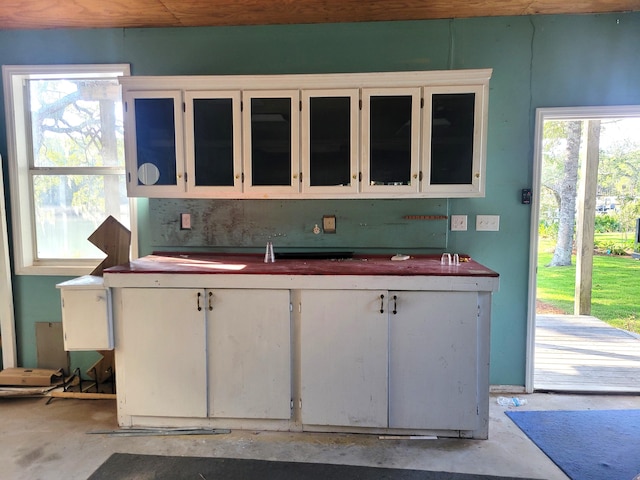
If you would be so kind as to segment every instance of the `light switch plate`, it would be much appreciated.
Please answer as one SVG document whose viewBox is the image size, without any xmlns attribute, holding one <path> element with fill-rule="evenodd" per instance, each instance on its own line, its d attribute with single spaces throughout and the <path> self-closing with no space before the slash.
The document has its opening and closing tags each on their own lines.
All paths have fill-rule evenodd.
<svg viewBox="0 0 640 480">
<path fill-rule="evenodd" d="M 476 231 L 499 231 L 500 215 L 476 215 Z"/>
<path fill-rule="evenodd" d="M 324 216 L 323 217 L 323 232 L 326 233 L 336 233 L 336 217 L 333 215 L 326 215 Z"/>
<path fill-rule="evenodd" d="M 191 228 L 191 221 L 190 214 L 188 213 L 181 213 L 180 216 L 180 229 L 183 230 L 190 230 Z"/>
<path fill-rule="evenodd" d="M 467 215 L 451 215 L 451 231 L 466 231 L 467 229 Z"/>
</svg>

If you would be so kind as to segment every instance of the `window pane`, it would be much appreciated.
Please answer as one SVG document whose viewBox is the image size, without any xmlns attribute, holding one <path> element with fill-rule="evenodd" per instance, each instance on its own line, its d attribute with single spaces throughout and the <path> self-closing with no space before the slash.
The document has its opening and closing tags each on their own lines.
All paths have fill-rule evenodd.
<svg viewBox="0 0 640 480">
<path fill-rule="evenodd" d="M 252 185 L 262 186 L 291 185 L 291 102 L 291 98 L 252 98 L 251 103 L 251 141 Z"/>
<path fill-rule="evenodd" d="M 472 178 L 475 94 L 471 93 L 461 94 L 434 94 L 432 98 L 431 178 L 431 183 L 435 185 L 442 184 L 472 184 Z"/>
<path fill-rule="evenodd" d="M 233 143 L 233 120 L 232 99 L 193 99 L 195 158 L 195 184 L 199 186 L 234 186 Z"/>
<path fill-rule="evenodd" d="M 351 177 L 351 127 L 350 123 L 351 113 L 351 99 L 347 97 L 319 97 L 310 99 L 310 186 L 321 186 L 350 185 Z"/>
<path fill-rule="evenodd" d="M 377 96 L 370 99 L 370 179 L 372 185 L 410 185 L 411 175 L 411 149 L 412 143 L 411 130 L 412 96 Z"/>
<path fill-rule="evenodd" d="M 29 95 L 33 152 L 33 166 L 40 167 L 124 166 L 124 152 L 121 95 L 117 79 L 47 79 L 45 80 L 29 80 Z"/>
<path fill-rule="evenodd" d="M 159 185 L 177 185 L 174 103 L 173 98 L 135 98 L 135 107 L 136 139 L 138 175 L 138 185 L 154 184 Z M 150 169 L 156 173 L 148 175 Z"/>
<path fill-rule="evenodd" d="M 36 233 L 36 246 L 37 258 L 42 259 L 67 258 L 80 259 L 89 259 L 104 258 L 105 254 L 90 243 L 87 239 L 110 214 L 126 227 L 130 229 L 129 207 L 123 175 L 33 175 L 33 186 Z"/>
</svg>

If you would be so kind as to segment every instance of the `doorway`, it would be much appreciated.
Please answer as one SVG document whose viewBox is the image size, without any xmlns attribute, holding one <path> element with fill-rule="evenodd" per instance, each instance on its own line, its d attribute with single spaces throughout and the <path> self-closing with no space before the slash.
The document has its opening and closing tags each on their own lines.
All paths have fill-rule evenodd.
<svg viewBox="0 0 640 480">
<path fill-rule="evenodd" d="M 617 147 L 613 144 L 624 134 L 640 145 L 640 106 L 612 107 L 537 108 L 534 151 L 533 188 L 531 224 L 526 390 L 531 393 L 538 388 L 536 379 L 542 369 L 536 369 L 536 344 L 540 347 L 538 353 L 551 349 L 553 369 L 561 370 L 561 363 L 572 357 L 578 363 L 568 367 L 571 383 L 553 389 L 560 391 L 576 391 L 576 382 L 584 381 L 592 372 L 584 365 L 592 358 L 601 363 L 611 357 L 640 362 L 640 356 L 629 355 L 625 352 L 608 352 L 591 333 L 624 333 L 624 325 L 609 326 L 610 318 L 603 322 L 594 315 L 607 317 L 611 309 L 599 300 L 593 304 L 598 306 L 591 312 L 592 284 L 599 290 L 606 281 L 591 275 L 592 266 L 599 275 L 604 271 L 600 261 L 616 255 L 626 248 L 626 259 L 637 246 L 633 241 L 635 226 L 635 208 L 640 202 L 640 186 L 636 183 L 640 175 L 640 153 L 631 159 L 624 174 L 615 163 L 624 146 Z M 566 212 L 560 212 L 560 202 L 549 201 L 549 194 L 559 200 L 560 192 L 549 189 L 549 178 L 553 176 L 547 168 L 556 168 L 558 178 L 573 174 L 574 204 L 564 204 Z M 556 267 L 550 280 L 546 264 L 560 265 L 563 246 L 568 249 L 570 266 Z M 608 226 L 619 234 L 593 236 L 594 232 L 603 230 L 602 225 L 615 220 L 626 222 L 624 226 Z M 567 227 L 566 210 L 571 218 L 569 244 L 559 241 L 561 229 Z M 576 136 L 578 144 L 573 147 L 577 165 L 565 171 Z M 637 306 L 622 319 L 640 322 Z M 640 337 L 628 336 L 631 343 L 630 350 L 640 351 Z M 608 366 L 596 374 L 610 377 L 615 367 Z M 640 378 L 640 363 L 630 364 L 623 368 L 636 369 Z M 618 283 L 613 290 L 629 283 L 611 276 Z M 597 176 L 599 169 L 601 178 L 590 185 L 589 177 Z M 555 152 L 558 156 L 555 164 L 548 162 Z M 600 156 L 601 151 L 619 153 Z M 637 284 L 638 271 L 632 273 Z M 595 263 L 589 256 L 595 251 Z M 640 268 L 640 262 L 628 264 Z M 595 145 L 595 153 L 587 150 Z M 630 176 L 633 181 L 623 179 Z"/>
</svg>

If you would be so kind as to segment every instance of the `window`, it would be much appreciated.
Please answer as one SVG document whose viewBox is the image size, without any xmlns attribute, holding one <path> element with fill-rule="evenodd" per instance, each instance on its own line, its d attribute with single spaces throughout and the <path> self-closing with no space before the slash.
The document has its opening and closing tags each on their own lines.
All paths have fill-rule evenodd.
<svg viewBox="0 0 640 480">
<path fill-rule="evenodd" d="M 3 66 L 3 74 L 7 128 L 15 265 L 17 274 L 39 274 L 76 275 L 88 273 L 106 256 L 86 239 L 110 215 L 131 230 L 135 253 L 136 235 L 131 226 L 135 224 L 132 206 L 126 195 L 121 90 L 117 77 L 129 74 L 129 65 L 76 65 L 72 66 Z"/>
</svg>

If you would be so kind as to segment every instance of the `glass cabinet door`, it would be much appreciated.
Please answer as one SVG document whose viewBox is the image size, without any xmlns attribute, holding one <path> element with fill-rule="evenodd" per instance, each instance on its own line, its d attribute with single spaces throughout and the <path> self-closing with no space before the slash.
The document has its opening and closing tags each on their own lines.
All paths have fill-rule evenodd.
<svg viewBox="0 0 640 480">
<path fill-rule="evenodd" d="M 259 192 L 267 195 L 271 193 L 296 193 L 300 191 L 299 142 L 299 92 L 295 90 L 281 90 L 279 91 L 255 91 L 243 92 L 243 142 L 245 181 L 244 186 L 246 192 Z"/>
<path fill-rule="evenodd" d="M 303 192 L 330 193 L 354 193 L 358 191 L 358 109 L 359 91 L 355 89 L 343 89 L 341 90 L 306 90 L 302 92 L 302 160 Z"/>
<path fill-rule="evenodd" d="M 482 117 L 484 113 L 484 93 L 481 86 L 457 86 L 425 88 L 424 129 L 424 183 L 423 188 L 424 192 L 445 193 L 449 195 L 480 195 L 483 190 L 483 166 L 481 160 L 483 156 L 483 147 Z"/>
<path fill-rule="evenodd" d="M 362 89 L 363 106 L 362 111 L 362 125 L 363 175 L 362 192 L 417 192 L 419 181 L 419 163 L 420 89 L 416 88 L 391 89 Z"/>
<path fill-rule="evenodd" d="M 185 93 L 186 112 L 186 131 L 187 187 L 190 192 L 206 194 L 229 192 L 240 192 L 242 188 L 240 92 L 212 92 L 201 91 Z"/>
<path fill-rule="evenodd" d="M 125 120 L 129 126 L 124 130 L 131 136 L 126 143 L 127 187 L 129 196 L 147 196 L 151 197 L 165 195 L 171 196 L 185 191 L 183 152 L 183 132 L 181 106 L 182 95 L 180 91 L 132 91 L 125 95 Z"/>
</svg>

